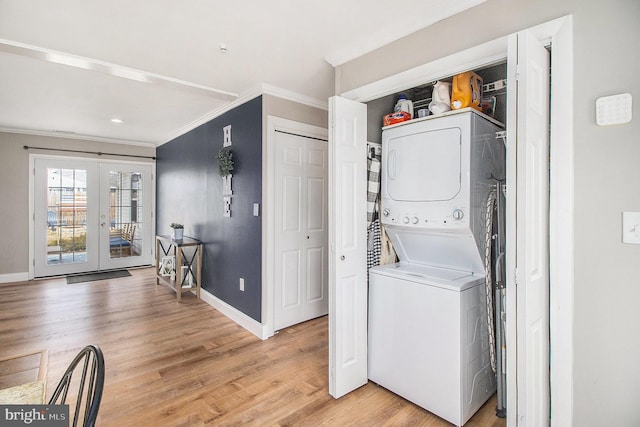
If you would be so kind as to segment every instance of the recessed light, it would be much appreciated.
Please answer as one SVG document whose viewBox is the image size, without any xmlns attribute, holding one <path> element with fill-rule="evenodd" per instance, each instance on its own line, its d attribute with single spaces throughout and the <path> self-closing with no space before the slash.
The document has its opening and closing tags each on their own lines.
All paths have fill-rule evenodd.
<svg viewBox="0 0 640 427">
<path fill-rule="evenodd" d="M 50 62 L 61 64 L 84 69 L 88 70 L 92 68 L 92 64 L 84 58 L 72 55 L 69 55 L 60 53 L 48 52 L 46 55 L 46 59 Z"/>
<path fill-rule="evenodd" d="M 123 123 L 123 120 L 118 118 L 112 118 L 111 121 L 112 123 L 116 123 L 118 124 Z"/>
<path fill-rule="evenodd" d="M 128 69 L 130 68 L 116 66 L 114 65 L 109 68 L 110 73 L 115 76 L 132 80 L 144 83 L 148 83 L 149 79 L 145 73 L 134 69 Z"/>
</svg>

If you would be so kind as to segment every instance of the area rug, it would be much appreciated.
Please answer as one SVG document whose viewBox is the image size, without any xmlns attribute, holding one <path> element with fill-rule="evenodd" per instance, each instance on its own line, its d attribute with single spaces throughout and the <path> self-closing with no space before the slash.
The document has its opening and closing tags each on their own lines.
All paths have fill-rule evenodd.
<svg viewBox="0 0 640 427">
<path fill-rule="evenodd" d="M 67 284 L 74 284 L 94 281 L 101 280 L 119 278 L 126 277 L 131 275 L 128 270 L 117 270 L 84 274 L 67 276 Z"/>
</svg>

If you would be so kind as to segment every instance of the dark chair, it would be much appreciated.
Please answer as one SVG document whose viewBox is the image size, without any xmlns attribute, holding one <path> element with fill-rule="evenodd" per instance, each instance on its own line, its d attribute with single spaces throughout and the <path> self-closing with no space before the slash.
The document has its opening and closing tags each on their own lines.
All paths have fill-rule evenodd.
<svg viewBox="0 0 640 427">
<path fill-rule="evenodd" d="M 80 426 L 93 427 L 96 421 L 103 391 L 105 371 L 104 357 L 101 350 L 98 346 L 88 345 L 80 351 L 68 367 L 50 400 L 48 405 L 59 404 L 69 404 L 70 416 L 72 421 L 71 426 Z M 65 401 L 71 388 L 70 398 L 74 399 L 75 403 Z M 75 372 L 80 376 L 74 377 Z"/>
</svg>

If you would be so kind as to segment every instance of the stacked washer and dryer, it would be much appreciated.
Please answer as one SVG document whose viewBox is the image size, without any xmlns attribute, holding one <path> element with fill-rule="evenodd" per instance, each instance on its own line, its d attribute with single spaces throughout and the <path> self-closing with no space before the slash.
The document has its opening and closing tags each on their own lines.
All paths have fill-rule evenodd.
<svg viewBox="0 0 640 427">
<path fill-rule="evenodd" d="M 489 333 L 490 328 L 486 281 L 491 269 L 487 264 L 487 240 L 494 241 L 498 232 L 487 218 L 492 209 L 488 204 L 492 197 L 502 197 L 500 180 L 505 178 L 505 146 L 495 135 L 504 127 L 492 118 L 469 108 L 385 127 L 382 134 L 382 157 L 381 220 L 399 257 L 400 263 L 375 267 L 369 270 L 368 367 L 371 380 L 456 425 L 461 426 L 496 392 L 496 377 L 492 369 Z M 504 252 L 503 244 L 493 246 L 491 259 L 495 260 Z"/>
</svg>

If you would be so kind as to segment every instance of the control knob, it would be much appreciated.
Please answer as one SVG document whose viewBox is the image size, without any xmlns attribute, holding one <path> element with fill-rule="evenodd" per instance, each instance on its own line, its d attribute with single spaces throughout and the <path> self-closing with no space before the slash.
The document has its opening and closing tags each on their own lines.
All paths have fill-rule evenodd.
<svg viewBox="0 0 640 427">
<path fill-rule="evenodd" d="M 383 215 L 386 217 L 390 214 L 390 210 L 387 208 L 386 207 L 383 211 Z"/>
<path fill-rule="evenodd" d="M 419 220 L 417 217 L 413 217 L 411 220 L 411 223 L 414 224 L 418 224 Z"/>
<path fill-rule="evenodd" d="M 403 223 L 408 224 L 410 220 L 409 221 L 409 217 L 405 216 L 403 219 Z"/>
<path fill-rule="evenodd" d="M 455 209 L 452 215 L 455 220 L 461 220 L 464 216 L 464 212 L 460 209 Z"/>
</svg>

